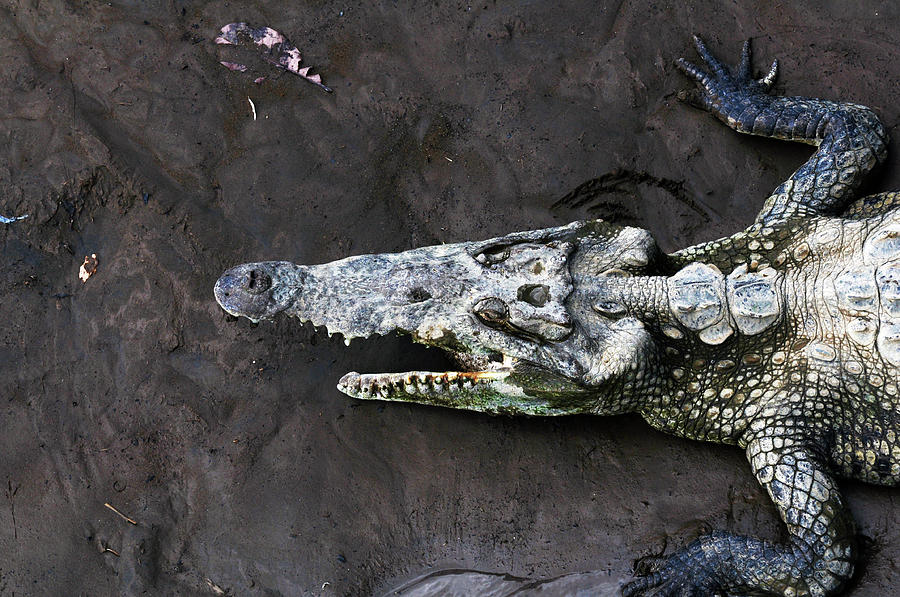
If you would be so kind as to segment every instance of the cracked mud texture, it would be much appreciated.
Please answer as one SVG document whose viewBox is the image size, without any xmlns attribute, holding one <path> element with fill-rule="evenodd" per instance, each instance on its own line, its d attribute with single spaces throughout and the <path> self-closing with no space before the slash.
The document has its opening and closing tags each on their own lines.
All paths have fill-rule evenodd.
<svg viewBox="0 0 900 597">
<path fill-rule="evenodd" d="M 0 377 L 0 484 L 0 595 L 378 595 L 436 569 L 470 569 L 538 580 L 585 572 L 624 580 L 637 556 L 683 544 L 709 526 L 779 538 L 784 530 L 738 449 L 684 441 L 654 432 L 636 418 L 508 419 L 430 408 L 355 402 L 334 389 L 343 372 L 439 367 L 443 359 L 396 337 L 344 345 L 290 319 L 252 325 L 226 316 L 213 300 L 212 286 L 223 270 L 239 262 L 272 259 L 316 264 L 348 255 L 483 238 L 598 216 L 649 228 L 666 250 L 725 235 L 752 222 L 764 197 L 804 161 L 810 148 L 738 136 L 673 97 L 689 84 L 671 64 L 690 50 L 690 33 L 702 33 L 719 54 L 733 57 L 746 37 L 753 37 L 758 70 L 778 56 L 784 78 L 778 91 L 870 104 L 894 132 L 900 116 L 900 12 L 882 3 L 833 1 L 776 4 L 737 3 L 516 3 L 344 4 L 55 2 L 0 3 L 0 215 L 31 217 L 0 227 Z M 331 95 L 287 73 L 276 73 L 260 85 L 219 65 L 218 27 L 235 19 L 273 27 L 286 35 L 335 91 Z M 849 505 L 869 546 L 852 595 L 884 595 L 895 585 L 900 556 L 900 491 L 845 483 Z M 865 190 L 900 189 L 900 148 L 895 140 L 888 163 Z M 96 252 L 99 270 L 83 285 L 76 276 L 84 257 Z M 106 501 L 140 524 L 132 525 L 104 506 Z"/>
</svg>

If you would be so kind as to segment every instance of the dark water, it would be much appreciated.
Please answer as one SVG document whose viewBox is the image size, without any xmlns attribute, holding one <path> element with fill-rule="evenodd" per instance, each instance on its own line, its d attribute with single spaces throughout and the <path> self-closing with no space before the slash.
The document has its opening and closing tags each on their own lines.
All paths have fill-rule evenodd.
<svg viewBox="0 0 900 597">
<path fill-rule="evenodd" d="M 555 578 L 538 581 L 514 577 L 510 575 L 469 570 L 450 569 L 429 573 L 414 579 L 386 593 L 383 597 L 470 597 L 474 595 L 481 597 L 609 597 L 620 595 L 619 588 L 624 580 L 611 577 L 607 572 L 587 572 L 570 574 Z"/>
</svg>

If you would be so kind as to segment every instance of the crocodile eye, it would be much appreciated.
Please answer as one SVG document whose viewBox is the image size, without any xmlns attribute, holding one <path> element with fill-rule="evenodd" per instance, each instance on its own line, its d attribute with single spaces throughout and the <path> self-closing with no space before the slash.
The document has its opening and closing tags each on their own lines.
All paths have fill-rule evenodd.
<svg viewBox="0 0 900 597">
<path fill-rule="evenodd" d="M 547 303 L 550 297 L 549 288 L 545 285 L 524 285 L 518 288 L 517 295 L 518 300 L 525 302 L 537 307 L 542 307 Z"/>
<path fill-rule="evenodd" d="M 272 280 L 270 276 L 263 272 L 254 269 L 249 271 L 249 272 L 243 281 L 243 289 L 252 294 L 260 294 L 269 289 L 272 285 Z"/>
<path fill-rule="evenodd" d="M 507 306 L 505 302 L 497 298 L 492 297 L 479 300 L 473 308 L 475 315 L 484 323 L 489 326 L 497 326 L 505 324 L 508 320 L 509 315 Z"/>
<path fill-rule="evenodd" d="M 594 303 L 592 307 L 594 310 L 602 315 L 614 318 L 618 318 L 625 314 L 626 310 L 624 306 L 614 301 L 608 301 L 602 300 Z"/>
<path fill-rule="evenodd" d="M 509 257 L 510 253 L 507 247 L 494 247 L 481 252 L 474 257 L 478 262 L 484 265 L 493 265 L 501 262 L 505 260 Z"/>
</svg>

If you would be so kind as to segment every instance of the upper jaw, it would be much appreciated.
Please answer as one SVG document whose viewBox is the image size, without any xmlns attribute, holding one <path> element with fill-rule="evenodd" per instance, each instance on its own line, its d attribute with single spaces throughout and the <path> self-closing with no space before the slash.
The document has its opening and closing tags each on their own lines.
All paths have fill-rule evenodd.
<svg viewBox="0 0 900 597">
<path fill-rule="evenodd" d="M 215 285 L 215 298 L 227 313 L 236 316 L 244 316 L 255 322 L 283 313 L 325 329 L 329 335 L 341 335 L 348 345 L 352 339 L 397 333 L 410 335 L 414 342 L 443 349 L 454 355 L 462 355 L 467 362 L 457 372 L 425 372 L 426 382 L 444 386 L 444 373 L 458 373 L 457 384 L 494 382 L 524 363 L 548 371 L 557 371 L 569 379 L 579 379 L 583 367 L 568 354 L 579 352 L 580 336 L 577 332 L 559 342 L 543 342 L 531 337 L 482 327 L 471 313 L 465 312 L 465 304 L 453 301 L 464 284 L 462 276 L 444 276 L 448 281 L 444 287 L 432 285 L 427 289 L 434 297 L 411 303 L 407 300 L 409 288 L 395 288 L 398 300 L 385 289 L 392 287 L 387 279 L 375 293 L 355 275 L 368 255 L 317 266 L 300 266 L 287 262 L 263 262 L 240 265 L 225 272 Z M 402 379 L 376 374 L 397 388 Z M 376 384 L 376 378 L 362 376 L 360 387 Z M 352 384 L 342 384 L 341 389 L 351 394 Z M 419 372 L 413 372 L 417 384 Z"/>
</svg>

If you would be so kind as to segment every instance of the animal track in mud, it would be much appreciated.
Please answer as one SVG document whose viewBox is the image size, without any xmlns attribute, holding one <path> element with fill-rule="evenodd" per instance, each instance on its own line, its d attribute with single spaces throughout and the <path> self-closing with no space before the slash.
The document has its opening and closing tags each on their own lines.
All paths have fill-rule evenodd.
<svg viewBox="0 0 900 597">
<path fill-rule="evenodd" d="M 596 178 L 586 181 L 551 205 L 551 209 L 567 208 L 576 209 L 586 206 L 589 213 L 602 213 L 608 220 L 620 223 L 634 221 L 636 217 L 627 206 L 617 201 L 610 201 L 604 198 L 609 195 L 623 195 L 637 199 L 640 195 L 638 185 L 647 185 L 659 188 L 671 195 L 674 199 L 700 214 L 707 222 L 711 221 L 710 210 L 701 205 L 686 193 L 683 181 L 654 176 L 644 171 L 617 168 Z"/>
</svg>

